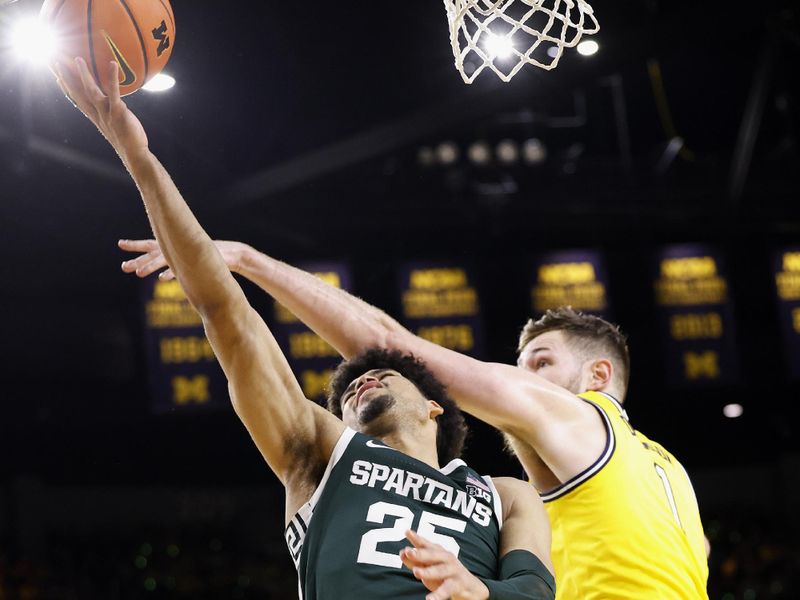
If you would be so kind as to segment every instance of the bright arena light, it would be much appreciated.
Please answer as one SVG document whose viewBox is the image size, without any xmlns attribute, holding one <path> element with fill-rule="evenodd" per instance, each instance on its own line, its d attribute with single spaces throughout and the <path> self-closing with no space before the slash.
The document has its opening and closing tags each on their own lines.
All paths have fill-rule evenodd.
<svg viewBox="0 0 800 600">
<path fill-rule="evenodd" d="M 448 165 L 455 163 L 459 157 L 459 148 L 453 141 L 446 141 L 441 143 L 436 147 L 435 152 L 436 157 L 441 164 Z"/>
<path fill-rule="evenodd" d="M 497 57 L 502 59 L 510 57 L 514 48 L 511 40 L 509 36 L 500 36 L 495 34 L 489 33 L 486 38 L 485 47 L 486 52 L 492 57 Z"/>
<path fill-rule="evenodd" d="M 488 144 L 484 141 L 477 141 L 468 146 L 468 154 L 470 161 L 474 163 L 474 164 L 483 165 L 487 164 L 491 158 L 491 150 Z"/>
<path fill-rule="evenodd" d="M 743 407 L 739 404 L 734 403 L 724 406 L 723 411 L 724 416 L 730 418 L 736 418 L 740 417 L 743 413 Z"/>
<path fill-rule="evenodd" d="M 581 41 L 577 46 L 577 50 L 581 55 L 588 56 L 594 55 L 599 49 L 599 44 L 592 40 Z"/>
<path fill-rule="evenodd" d="M 496 153 L 499 161 L 505 164 L 512 164 L 518 161 L 519 157 L 519 148 L 516 142 L 510 139 L 504 139 L 499 142 L 496 149 Z"/>
<path fill-rule="evenodd" d="M 170 89 L 175 86 L 176 80 L 172 77 L 163 73 L 159 73 L 144 85 L 143 84 L 142 89 L 151 92 L 162 92 Z"/>
<path fill-rule="evenodd" d="M 56 50 L 56 36 L 47 26 L 36 18 L 27 18 L 16 23 L 11 34 L 11 43 L 17 56 L 21 59 L 39 65 L 46 65 Z"/>
<path fill-rule="evenodd" d="M 539 139 L 535 138 L 530 138 L 524 142 L 522 151 L 525 162 L 529 164 L 539 164 L 545 161 L 547 157 L 547 149 Z"/>
</svg>

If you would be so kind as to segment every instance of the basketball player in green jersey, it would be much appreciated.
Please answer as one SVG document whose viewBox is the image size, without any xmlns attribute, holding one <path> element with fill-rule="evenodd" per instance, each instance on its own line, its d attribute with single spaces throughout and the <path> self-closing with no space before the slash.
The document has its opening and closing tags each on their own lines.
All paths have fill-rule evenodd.
<svg viewBox="0 0 800 600">
<path fill-rule="evenodd" d="M 629 599 L 706 600 L 707 561 L 699 511 L 689 478 L 677 458 L 633 428 L 621 404 L 625 397 L 629 368 L 628 347 L 618 328 L 602 319 L 563 308 L 527 325 L 520 338 L 518 367 L 481 362 L 418 338 L 381 311 L 310 275 L 236 242 L 216 242 L 230 268 L 257 283 L 335 347 L 345 357 L 361 351 L 366 344 L 405 350 L 423 358 L 440 380 L 445 383 L 462 408 L 508 434 L 513 447 L 545 502 L 553 533 L 552 555 L 560 600 Z M 121 241 L 121 248 L 145 254 L 123 264 L 123 270 L 145 276 L 168 265 L 153 240 Z"/>
<path fill-rule="evenodd" d="M 143 126 L 120 99 L 117 63 L 110 63 L 108 96 L 97 85 L 84 62 L 77 58 L 73 64 L 57 65 L 58 81 L 65 93 L 111 143 L 138 186 L 155 236 L 193 306 L 199 311 L 210 342 L 228 380 L 232 404 L 262 455 L 286 488 L 286 538 L 299 572 L 300 598 L 309 600 L 380 599 L 476 600 L 481 599 L 551 599 L 554 595 L 552 577 L 547 567 L 550 537 L 543 505 L 529 487 L 516 480 L 482 478 L 458 459 L 466 432 L 463 420 L 441 385 L 419 361 L 398 352 L 371 351 L 343 363 L 333 380 L 329 411 L 306 399 L 266 324 L 251 307 L 214 244 L 196 220 L 164 168 L 151 153 Z"/>
</svg>

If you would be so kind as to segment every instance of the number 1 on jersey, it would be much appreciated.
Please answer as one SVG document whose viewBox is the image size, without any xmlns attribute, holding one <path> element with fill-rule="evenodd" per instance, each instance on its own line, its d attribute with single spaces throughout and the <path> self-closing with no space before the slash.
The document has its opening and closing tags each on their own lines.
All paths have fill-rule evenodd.
<svg viewBox="0 0 800 600">
<path fill-rule="evenodd" d="M 677 523 L 681 528 L 683 527 L 681 522 L 676 503 L 673 491 L 666 472 L 660 465 L 654 463 L 655 470 L 662 482 L 668 502 L 674 517 Z"/>
</svg>

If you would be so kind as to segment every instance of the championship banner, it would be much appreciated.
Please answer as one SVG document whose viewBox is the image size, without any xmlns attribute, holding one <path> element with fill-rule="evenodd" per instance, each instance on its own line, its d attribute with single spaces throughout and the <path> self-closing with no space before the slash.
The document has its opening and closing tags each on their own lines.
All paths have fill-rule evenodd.
<svg viewBox="0 0 800 600">
<path fill-rule="evenodd" d="M 227 382 L 205 335 L 200 317 L 189 302 L 177 280 L 161 281 L 155 276 L 142 280 L 142 294 L 145 322 L 145 351 L 148 370 L 153 412 L 158 413 L 195 411 L 199 409 L 220 408 L 229 406 Z"/>
<path fill-rule="evenodd" d="M 774 268 L 779 317 L 784 341 L 785 351 L 790 376 L 795 379 L 800 379 L 800 247 L 790 247 L 775 253 L 774 262 Z"/>
<path fill-rule="evenodd" d="M 665 352 L 664 362 L 669 382 L 677 386 L 693 386 L 736 382 L 738 375 L 734 329 L 733 308 L 729 296 L 724 257 L 717 249 L 706 244 L 671 245 L 661 249 L 655 262 L 654 290 L 658 316 L 658 324 Z"/>
<path fill-rule="evenodd" d="M 404 325 L 415 334 L 441 346 L 478 358 L 484 358 L 484 343 L 479 299 L 474 272 L 465 266 L 448 262 L 434 263 L 406 263 L 401 266 L 398 280 Z"/>
<path fill-rule="evenodd" d="M 288 360 L 296 377 L 300 384 L 306 397 L 317 402 L 324 404 L 329 380 L 334 369 L 342 360 L 337 351 L 300 321 L 283 306 L 274 302 L 274 317 L 271 329 L 277 341 Z M 353 288 L 350 267 L 346 262 L 336 262 L 318 262 L 301 264 L 299 268 L 313 274 L 330 285 L 349 291 Z"/>
<path fill-rule="evenodd" d="M 543 315 L 547 310 L 570 305 L 573 309 L 611 319 L 611 312 L 607 294 L 608 281 L 604 258 L 601 252 L 588 249 L 579 249 L 551 252 L 539 255 L 534 260 L 531 278 L 531 307 L 534 315 Z"/>
</svg>

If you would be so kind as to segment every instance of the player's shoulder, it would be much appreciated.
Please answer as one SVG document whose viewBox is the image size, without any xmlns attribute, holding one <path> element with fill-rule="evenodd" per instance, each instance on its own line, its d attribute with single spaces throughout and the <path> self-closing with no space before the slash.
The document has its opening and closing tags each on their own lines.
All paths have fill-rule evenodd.
<svg viewBox="0 0 800 600">
<path fill-rule="evenodd" d="M 603 391 L 590 390 L 577 394 L 577 397 L 592 404 L 601 408 L 606 412 L 617 414 L 627 420 L 628 416 L 622 402 L 616 397 L 610 393 Z"/>
<path fill-rule="evenodd" d="M 549 527 L 547 515 L 541 498 L 534 486 L 527 482 L 513 477 L 499 477 L 491 478 L 502 502 L 504 523 L 511 518 L 515 518 L 531 524 L 536 529 Z"/>
<path fill-rule="evenodd" d="M 534 487 L 529 483 L 520 479 L 512 477 L 493 477 L 492 480 L 498 493 L 505 504 L 519 500 L 522 502 L 541 502 L 539 496 Z"/>
</svg>

